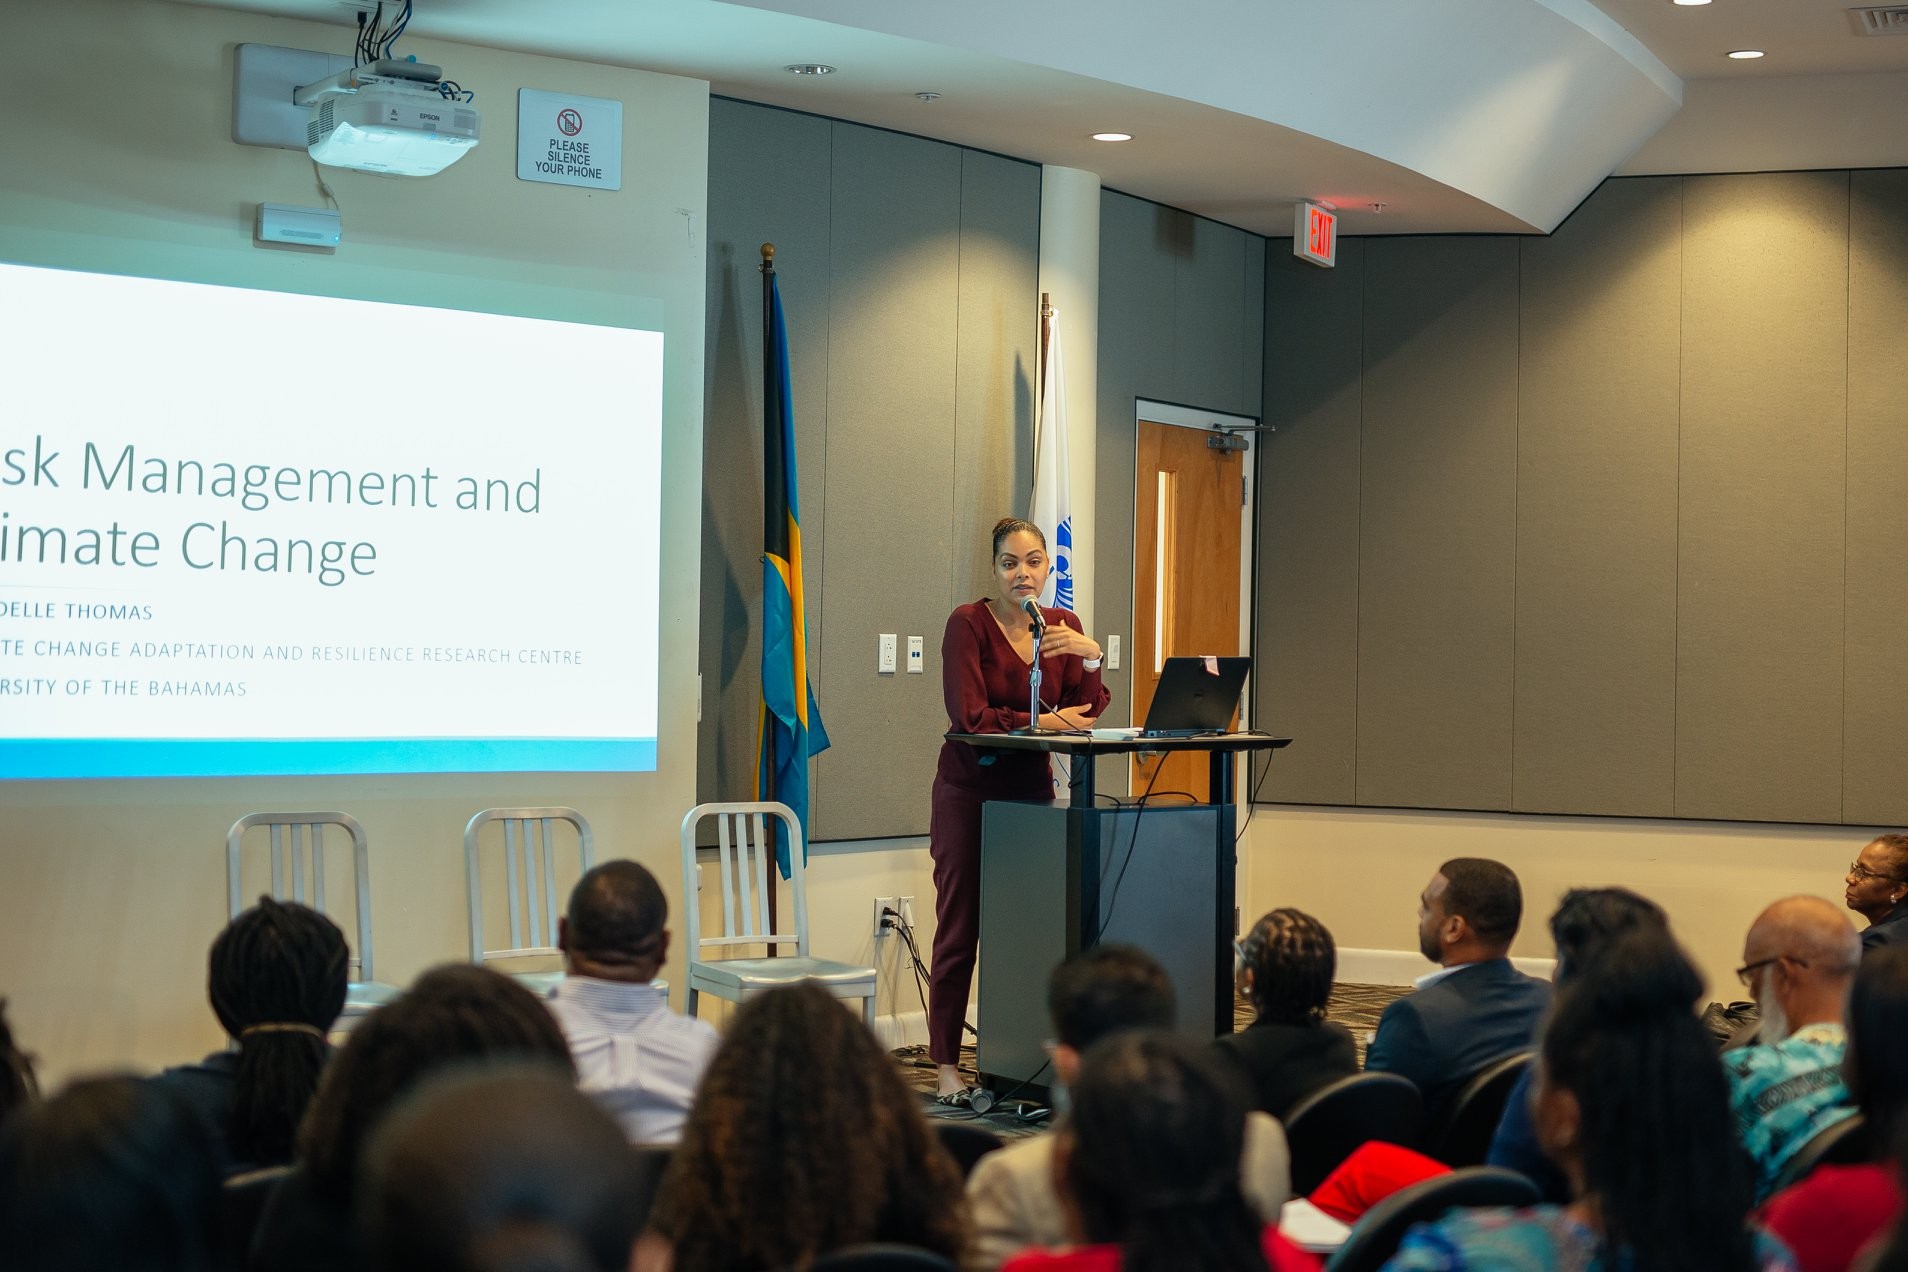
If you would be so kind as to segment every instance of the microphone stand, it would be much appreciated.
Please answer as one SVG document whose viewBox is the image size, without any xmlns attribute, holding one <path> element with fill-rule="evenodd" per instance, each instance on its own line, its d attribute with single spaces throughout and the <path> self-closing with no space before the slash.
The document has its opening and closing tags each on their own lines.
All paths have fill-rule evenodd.
<svg viewBox="0 0 1908 1272">
<path fill-rule="evenodd" d="M 1031 695 L 1029 733 L 1038 733 L 1042 731 L 1038 723 L 1040 712 L 1040 688 L 1042 680 L 1041 656 L 1040 650 L 1045 624 L 1036 619 L 1029 622 L 1033 637 L 1033 652 L 1029 678 Z"/>
</svg>

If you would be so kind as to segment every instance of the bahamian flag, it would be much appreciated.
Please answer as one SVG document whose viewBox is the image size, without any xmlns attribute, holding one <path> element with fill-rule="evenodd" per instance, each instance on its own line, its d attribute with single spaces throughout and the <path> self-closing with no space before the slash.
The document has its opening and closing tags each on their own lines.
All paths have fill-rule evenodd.
<svg viewBox="0 0 1908 1272">
<path fill-rule="evenodd" d="M 1029 519 L 1049 536 L 1051 571 L 1040 604 L 1072 611 L 1079 609 L 1072 566 L 1076 550 L 1071 503 L 1067 424 L 1057 310 L 1049 312 L 1046 324 L 1041 411 L 1034 458 L 1034 480 Z"/>
<path fill-rule="evenodd" d="M 758 730 L 757 800 L 776 800 L 792 808 L 802 828 L 804 863 L 808 836 L 808 759 L 831 746 L 809 679 L 795 436 L 785 323 L 776 279 L 772 271 L 768 276 L 765 352 L 765 531 L 761 709 Z M 791 874 L 790 848 L 778 825 L 776 832 L 776 858 L 783 878 Z"/>
</svg>

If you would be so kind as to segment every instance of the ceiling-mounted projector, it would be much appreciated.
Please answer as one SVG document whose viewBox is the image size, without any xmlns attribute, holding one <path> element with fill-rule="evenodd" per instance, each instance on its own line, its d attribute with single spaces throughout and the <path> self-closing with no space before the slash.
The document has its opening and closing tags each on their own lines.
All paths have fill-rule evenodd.
<svg viewBox="0 0 1908 1272">
<path fill-rule="evenodd" d="M 313 111 L 307 126 L 308 153 L 320 164 L 396 175 L 427 176 L 439 172 L 465 155 L 479 143 L 480 117 L 476 109 L 441 90 L 438 68 L 416 63 L 385 62 L 345 72 L 298 90 L 293 99 Z"/>
</svg>

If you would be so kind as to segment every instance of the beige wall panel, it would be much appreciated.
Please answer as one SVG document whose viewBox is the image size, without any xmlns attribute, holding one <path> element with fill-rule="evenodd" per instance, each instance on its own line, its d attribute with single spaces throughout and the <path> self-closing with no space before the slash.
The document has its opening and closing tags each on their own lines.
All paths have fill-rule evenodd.
<svg viewBox="0 0 1908 1272">
<path fill-rule="evenodd" d="M 1686 178 L 1680 468 L 1676 811 L 1679 816 L 1810 822 L 1842 818 L 1843 594 L 1848 333 L 1848 173 L 1809 173 Z"/>
<path fill-rule="evenodd" d="M 759 707 L 763 524 L 763 397 L 760 245 L 774 241 L 790 345 L 791 383 L 797 440 L 810 640 L 817 643 L 826 546 L 824 491 L 830 276 L 828 183 L 832 138 L 828 120 L 724 99 L 711 99 L 705 450 L 702 502 L 701 667 L 704 709 L 699 735 L 697 795 L 703 801 L 753 799 Z"/>
<path fill-rule="evenodd" d="M 1908 348 L 1902 341 L 1908 326 L 1908 170 L 1853 173 L 1850 214 L 1846 601 L 1847 646 L 1843 815 L 1848 821 L 1908 825 L 1908 628 L 1908 518 L 1902 515 L 1903 492 L 1908 492 Z"/>
<path fill-rule="evenodd" d="M 1039 298 L 1038 267 L 1041 179 L 1039 167 L 972 150 L 962 153 L 958 334 L 949 605 L 965 603 L 992 591 L 990 527 L 999 517 L 1023 513 L 1031 486 L 1033 435 L 1039 368 Z M 927 674 L 939 677 L 938 662 L 931 656 Z M 930 645 L 937 648 L 941 629 L 935 628 Z"/>
<path fill-rule="evenodd" d="M 1273 761 L 1261 798 L 1312 803 L 1355 804 L 1361 415 L 1361 343 L 1366 239 L 1343 240 L 1336 269 L 1323 270 L 1292 258 L 1288 241 L 1273 240 L 1266 269 L 1264 421 L 1278 431 L 1259 435 L 1256 650 L 1254 722 L 1257 727 L 1294 739 Z"/>
<path fill-rule="evenodd" d="M 826 497 L 830 511 L 829 548 L 837 584 L 822 597 L 817 693 L 834 747 L 819 759 L 814 835 L 821 839 L 886 837 L 921 833 L 926 828 L 929 790 L 944 717 L 939 675 L 876 674 L 877 635 L 919 635 L 937 650 L 948 611 L 954 455 L 962 151 L 953 146 L 836 122 L 831 189 L 832 217 Z"/>
<path fill-rule="evenodd" d="M 1606 182 L 1552 237 L 1521 239 L 1520 371 L 1517 458 L 1517 553 L 1513 808 L 1519 811 L 1671 816 L 1674 804 L 1676 666 L 1678 333 L 1681 316 L 1680 183 L 1675 177 Z"/>
<path fill-rule="evenodd" d="M 1517 350 L 1517 243 L 1509 238 L 1378 239 L 1367 245 L 1359 604 L 1358 799 L 1362 804 L 1505 809 L 1510 801 Z"/>
</svg>

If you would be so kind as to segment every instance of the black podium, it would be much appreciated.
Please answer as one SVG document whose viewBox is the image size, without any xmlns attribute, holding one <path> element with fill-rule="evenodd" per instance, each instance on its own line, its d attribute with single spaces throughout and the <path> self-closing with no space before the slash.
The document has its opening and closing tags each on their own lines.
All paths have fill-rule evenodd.
<svg viewBox="0 0 1908 1272">
<path fill-rule="evenodd" d="M 979 955 L 980 999 L 978 1062 L 984 1087 L 1044 1099 L 1046 1088 L 1044 1041 L 1052 1035 L 1045 992 L 1050 971 L 1067 956 L 1105 940 L 1141 946 L 1161 961 L 1175 985 L 1182 1033 L 1205 1039 L 1232 1030 L 1234 991 L 1232 982 L 1237 823 L 1233 761 L 1242 752 L 1269 751 L 1288 745 L 1291 739 L 1246 733 L 1183 738 L 1098 740 L 1071 734 L 948 734 L 980 750 L 1032 750 L 1072 757 L 1069 797 L 1065 803 L 988 802 L 983 811 Z M 1210 756 L 1209 803 L 1150 803 L 1146 807 L 1096 802 L 1094 760 L 1101 755 L 1202 751 Z"/>
</svg>

